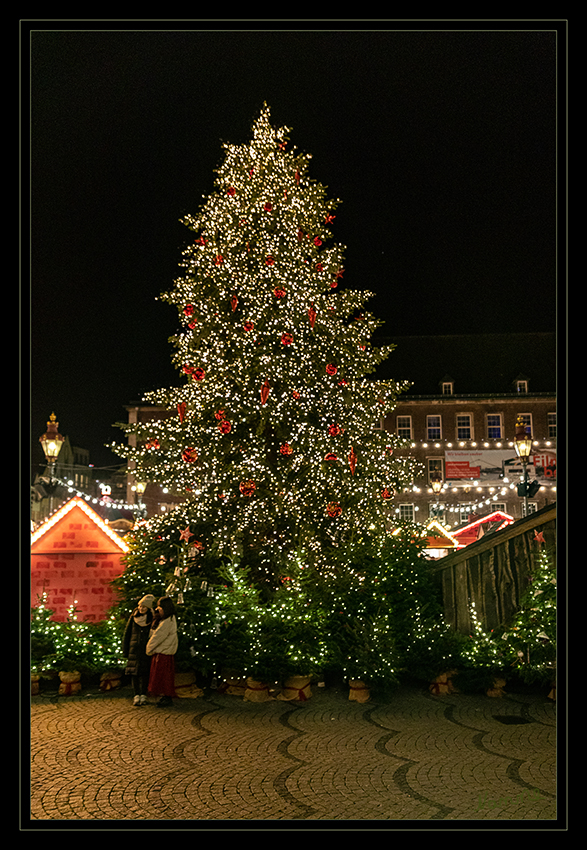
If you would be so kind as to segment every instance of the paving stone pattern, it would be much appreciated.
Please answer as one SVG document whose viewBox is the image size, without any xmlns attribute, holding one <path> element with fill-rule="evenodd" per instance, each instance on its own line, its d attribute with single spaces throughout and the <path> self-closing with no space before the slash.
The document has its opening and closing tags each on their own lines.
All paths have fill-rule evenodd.
<svg viewBox="0 0 587 850">
<path fill-rule="evenodd" d="M 437 697 L 413 687 L 403 687 L 383 699 L 361 704 L 350 701 L 343 690 L 314 688 L 307 702 L 245 702 L 242 698 L 208 691 L 199 699 L 177 699 L 171 708 L 158 708 L 151 699 L 144 707 L 134 707 L 128 688 L 110 694 L 73 697 L 32 697 L 31 821 L 46 820 L 318 821 L 329 820 L 554 820 L 557 816 L 555 784 L 556 705 L 539 694 L 508 695 L 501 699 L 459 694 Z"/>
</svg>

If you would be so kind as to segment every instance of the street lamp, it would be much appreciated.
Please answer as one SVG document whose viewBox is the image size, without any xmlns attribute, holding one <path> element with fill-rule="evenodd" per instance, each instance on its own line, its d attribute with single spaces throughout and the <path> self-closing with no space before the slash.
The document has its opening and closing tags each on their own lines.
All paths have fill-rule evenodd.
<svg viewBox="0 0 587 850">
<path fill-rule="evenodd" d="M 47 423 L 47 431 L 39 439 L 47 461 L 49 469 L 49 483 L 48 488 L 50 497 L 49 512 L 52 512 L 53 493 L 54 489 L 53 479 L 53 475 L 57 459 L 65 439 L 58 431 L 59 424 L 56 420 L 56 416 L 52 412 L 50 419 Z"/>
<path fill-rule="evenodd" d="M 65 439 L 62 435 L 58 433 L 58 427 L 59 423 L 56 420 L 56 416 L 52 412 L 49 423 L 47 422 L 47 432 L 39 438 L 41 444 L 47 461 L 49 465 L 50 476 L 51 480 L 53 476 L 53 471 L 58 456 Z"/>
<path fill-rule="evenodd" d="M 521 420 L 517 420 L 514 446 L 517 455 L 520 459 L 523 467 L 523 480 L 522 484 L 518 486 L 518 495 L 522 495 L 524 499 L 524 516 L 528 516 L 528 493 L 529 489 L 528 480 L 528 465 L 532 447 L 532 440 L 530 436 L 526 431 L 526 427 Z"/>
<path fill-rule="evenodd" d="M 144 494 L 147 486 L 146 482 L 137 481 L 135 487 L 136 485 L 136 492 L 138 493 L 139 513 L 139 517 L 142 518 L 145 506 L 142 500 Z"/>
<path fill-rule="evenodd" d="M 439 519 L 439 496 L 443 486 L 443 482 L 442 478 L 438 472 L 432 474 L 430 481 L 431 487 L 436 497 L 436 519 Z"/>
</svg>

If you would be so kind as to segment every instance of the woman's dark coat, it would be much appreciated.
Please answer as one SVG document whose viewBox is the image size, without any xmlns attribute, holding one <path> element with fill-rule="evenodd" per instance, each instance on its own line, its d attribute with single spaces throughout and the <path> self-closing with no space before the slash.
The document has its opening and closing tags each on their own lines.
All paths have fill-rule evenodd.
<svg viewBox="0 0 587 850">
<path fill-rule="evenodd" d="M 150 628 L 153 617 L 152 611 L 148 610 L 146 624 L 140 627 L 135 620 L 135 615 L 139 611 L 133 612 L 128 621 L 123 638 L 122 647 L 123 656 L 127 658 L 127 662 L 125 670 L 125 675 L 148 675 L 150 671 L 151 659 L 146 653 L 145 649 L 150 635 Z"/>
</svg>

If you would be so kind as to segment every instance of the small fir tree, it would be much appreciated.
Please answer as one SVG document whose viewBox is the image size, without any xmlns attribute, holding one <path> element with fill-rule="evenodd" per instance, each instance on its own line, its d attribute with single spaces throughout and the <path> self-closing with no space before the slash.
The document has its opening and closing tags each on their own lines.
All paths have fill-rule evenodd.
<svg viewBox="0 0 587 850">
<path fill-rule="evenodd" d="M 552 554 L 547 550 L 542 550 L 535 567 L 530 576 L 528 587 L 521 599 L 519 609 L 512 623 L 501 635 L 500 645 L 510 664 L 514 666 L 522 680 L 526 682 L 550 683 L 555 679 L 557 636 L 557 584 L 555 563 Z"/>
</svg>

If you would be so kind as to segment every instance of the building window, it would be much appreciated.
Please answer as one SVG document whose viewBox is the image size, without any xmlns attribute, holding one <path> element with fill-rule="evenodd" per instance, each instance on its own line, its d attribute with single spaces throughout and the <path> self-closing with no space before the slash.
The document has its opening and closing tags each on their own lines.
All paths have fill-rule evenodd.
<svg viewBox="0 0 587 850">
<path fill-rule="evenodd" d="M 430 502 L 428 507 L 429 519 L 432 520 L 436 520 L 441 523 L 444 523 L 445 519 L 445 505 L 442 503 Z"/>
<path fill-rule="evenodd" d="M 427 458 L 428 476 L 428 482 L 430 485 L 434 478 L 439 478 L 444 481 L 443 458 Z"/>
<path fill-rule="evenodd" d="M 487 439 L 502 439 L 503 436 L 502 431 L 502 418 L 501 414 L 487 414 Z"/>
<path fill-rule="evenodd" d="M 445 395 L 452 395 L 453 393 L 453 383 L 451 382 L 443 382 L 442 385 L 442 394 Z"/>
<path fill-rule="evenodd" d="M 527 511 L 525 505 L 522 501 L 522 516 L 528 516 L 538 511 L 538 506 L 537 502 L 528 502 L 527 507 Z"/>
<path fill-rule="evenodd" d="M 397 416 L 397 433 L 399 437 L 408 439 L 412 439 L 412 416 Z"/>
<path fill-rule="evenodd" d="M 547 415 L 548 419 L 548 435 L 550 439 L 556 439 L 557 433 L 557 413 L 550 413 Z"/>
<path fill-rule="evenodd" d="M 474 513 L 474 509 L 473 505 L 465 503 L 466 504 L 459 504 L 458 511 L 458 524 L 468 523 L 470 515 Z"/>
<path fill-rule="evenodd" d="M 521 422 L 525 426 L 526 433 L 533 437 L 532 418 L 532 414 L 528 413 L 521 414 L 517 414 L 517 420 Z"/>
<path fill-rule="evenodd" d="M 414 505 L 405 503 L 399 505 L 399 516 L 400 520 L 410 521 L 414 521 Z"/>
<path fill-rule="evenodd" d="M 520 379 L 515 381 L 515 387 L 517 392 L 521 394 L 527 394 L 528 390 L 528 381 Z"/>
<path fill-rule="evenodd" d="M 472 417 L 470 414 L 461 414 L 456 416 L 456 435 L 458 440 L 468 440 L 473 438 Z"/>
<path fill-rule="evenodd" d="M 438 415 L 428 415 L 427 418 L 427 440 L 441 440 L 441 417 Z"/>
</svg>

